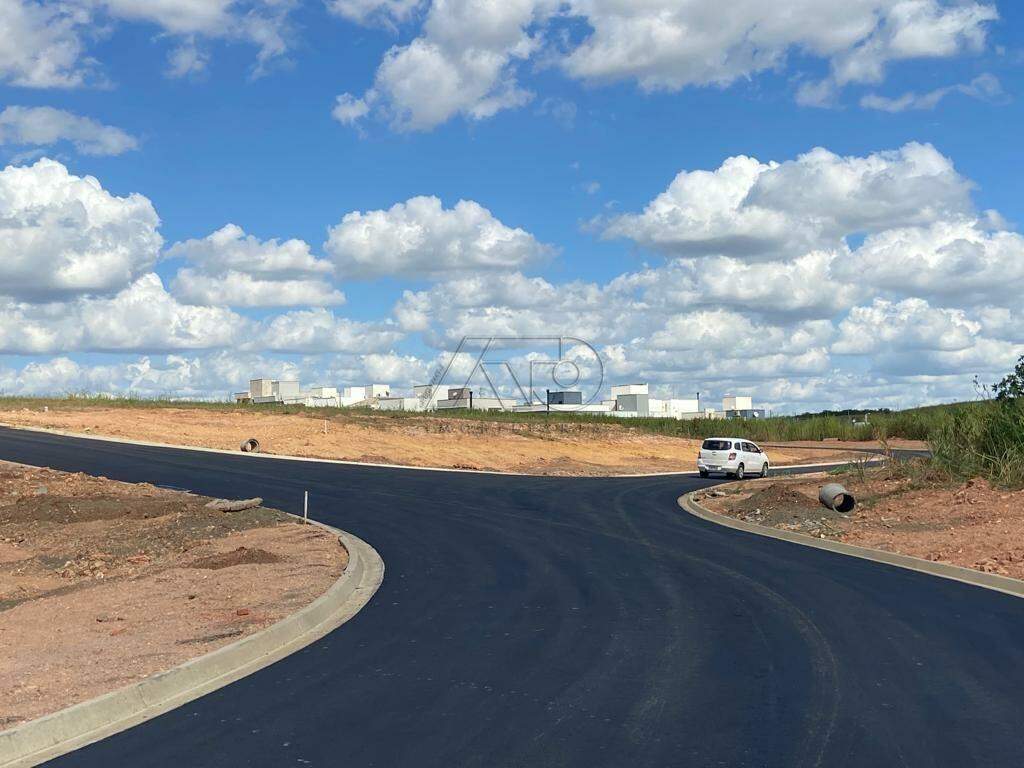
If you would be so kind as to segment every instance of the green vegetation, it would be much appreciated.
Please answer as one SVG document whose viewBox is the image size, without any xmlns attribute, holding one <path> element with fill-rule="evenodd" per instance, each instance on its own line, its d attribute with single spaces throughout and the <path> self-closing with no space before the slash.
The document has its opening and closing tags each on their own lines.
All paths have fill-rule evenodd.
<svg viewBox="0 0 1024 768">
<path fill-rule="evenodd" d="M 991 389 L 994 397 L 987 398 L 970 409 L 955 412 L 930 438 L 935 464 L 957 478 L 984 477 L 996 485 L 1015 488 L 1024 487 L 1024 356 L 1013 371 Z"/>
</svg>

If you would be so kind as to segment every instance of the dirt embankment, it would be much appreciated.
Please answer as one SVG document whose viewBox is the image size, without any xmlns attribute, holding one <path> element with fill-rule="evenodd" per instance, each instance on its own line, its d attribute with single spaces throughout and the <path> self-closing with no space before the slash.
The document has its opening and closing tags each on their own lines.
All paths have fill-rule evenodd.
<svg viewBox="0 0 1024 768">
<path fill-rule="evenodd" d="M 835 478 L 823 475 L 751 481 L 715 489 L 701 495 L 700 503 L 715 512 L 731 515 L 747 521 L 867 547 L 1024 579 L 1024 491 L 998 490 L 981 479 L 953 485 L 937 478 L 881 469 L 848 473 Z M 822 483 L 838 480 L 858 498 L 858 507 L 846 515 L 826 509 L 818 501 L 818 490 Z"/>
<path fill-rule="evenodd" d="M 245 439 L 257 437 L 264 452 L 364 462 L 490 470 L 547 475 L 608 475 L 654 472 L 695 471 L 700 441 L 655 435 L 622 425 L 535 421 L 527 423 L 493 422 L 428 416 L 400 419 L 383 416 L 333 416 L 327 420 L 304 414 L 278 414 L 270 410 L 223 411 L 182 408 L 90 408 L 84 409 L 18 410 L 0 411 L 0 423 L 58 429 L 89 434 L 233 450 Z M 841 444 L 828 444 L 823 451 L 812 446 L 770 448 L 769 454 L 774 465 L 840 460 L 850 457 Z"/>
<path fill-rule="evenodd" d="M 282 513 L 264 508 L 224 513 L 204 506 L 210 499 L 158 488 L 0 462 L 0 693 L 0 730 L 129 684 L 258 631 L 311 602 L 340 577 L 349 557 L 336 538 L 314 526 L 303 526 Z"/>
</svg>

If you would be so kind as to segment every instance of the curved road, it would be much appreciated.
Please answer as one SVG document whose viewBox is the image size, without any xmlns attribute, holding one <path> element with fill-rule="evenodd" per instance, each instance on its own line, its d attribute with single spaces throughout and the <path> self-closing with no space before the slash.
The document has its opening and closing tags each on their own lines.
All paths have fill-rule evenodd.
<svg viewBox="0 0 1024 768">
<path fill-rule="evenodd" d="M 675 504 L 680 493 L 708 483 L 692 477 L 585 479 L 517 477 L 276 461 L 80 440 L 0 429 L 0 458 L 231 497 L 263 496 L 270 505 L 299 512 L 303 490 L 309 489 L 312 515 L 366 539 L 380 551 L 387 568 L 382 589 L 355 619 L 303 651 L 213 694 L 50 764 L 60 766 L 274 766 L 402 767 L 407 766 L 780 766 L 1012 766 L 1024 761 L 1024 600 L 966 585 L 731 530 L 686 515 Z"/>
</svg>

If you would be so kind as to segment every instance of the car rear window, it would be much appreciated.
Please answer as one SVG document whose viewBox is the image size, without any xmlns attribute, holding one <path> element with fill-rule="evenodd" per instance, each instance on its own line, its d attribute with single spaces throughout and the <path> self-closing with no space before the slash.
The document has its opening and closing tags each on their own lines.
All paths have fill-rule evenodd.
<svg viewBox="0 0 1024 768">
<path fill-rule="evenodd" d="M 732 449 L 732 444 L 730 441 L 709 439 L 704 441 L 702 448 L 706 450 L 719 451 Z"/>
</svg>

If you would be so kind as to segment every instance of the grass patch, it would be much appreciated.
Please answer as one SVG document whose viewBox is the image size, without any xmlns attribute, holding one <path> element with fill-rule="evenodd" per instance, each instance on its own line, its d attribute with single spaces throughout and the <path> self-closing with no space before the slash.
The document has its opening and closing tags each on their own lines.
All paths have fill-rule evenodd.
<svg viewBox="0 0 1024 768">
<path fill-rule="evenodd" d="M 1000 400 L 986 400 L 971 410 L 954 413 L 950 420 L 934 433 L 929 440 L 935 465 L 957 478 L 983 477 L 998 486 L 1009 488 L 1024 488 L 1024 398 Z"/>
</svg>

